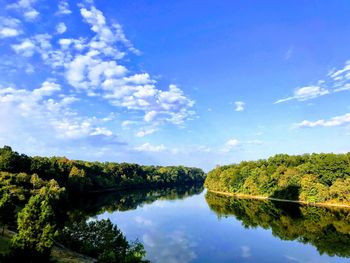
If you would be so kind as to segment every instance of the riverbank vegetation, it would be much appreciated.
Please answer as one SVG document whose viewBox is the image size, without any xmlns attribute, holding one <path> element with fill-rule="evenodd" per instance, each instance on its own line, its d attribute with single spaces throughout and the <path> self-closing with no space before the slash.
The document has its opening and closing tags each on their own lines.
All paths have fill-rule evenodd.
<svg viewBox="0 0 350 263">
<path fill-rule="evenodd" d="M 264 229 L 270 229 L 273 235 L 283 240 L 295 240 L 316 247 L 320 254 L 326 253 L 331 256 L 350 257 L 350 209 L 345 209 L 307 206 L 294 203 L 278 202 L 274 202 L 266 200 L 243 199 L 215 194 L 208 191 L 205 197 L 210 209 L 216 213 L 219 217 L 229 217 L 233 216 L 240 221 L 245 228 L 255 228 L 260 227 Z"/>
<path fill-rule="evenodd" d="M 281 199 L 301 201 L 311 203 L 326 203 L 350 205 L 350 153 L 345 154 L 318 154 L 291 156 L 283 154 L 276 155 L 266 160 L 250 161 L 244 161 L 238 164 L 219 166 L 209 172 L 205 181 L 205 186 L 210 190 L 230 193 L 235 194 L 243 194 L 255 196 L 261 196 Z"/>
<path fill-rule="evenodd" d="M 145 254 L 142 243 L 136 242 L 128 242 L 118 228 L 112 225 L 110 221 L 92 222 L 86 223 L 88 213 L 82 212 L 75 218 L 69 215 L 69 208 L 75 199 L 88 199 L 88 195 L 110 191 L 119 191 L 129 189 L 136 189 L 153 188 L 179 185 L 184 186 L 204 183 L 204 172 L 198 168 L 176 167 L 142 166 L 137 164 L 101 162 L 90 162 L 71 160 L 64 157 L 31 157 L 15 152 L 10 147 L 6 146 L 0 149 L 0 223 L 2 235 L 7 228 L 16 232 L 7 245 L 2 238 L 1 246 L 7 247 L 8 253 L 2 255 L 0 261 L 33 262 L 48 262 L 51 258 L 52 246 L 58 242 L 72 249 L 80 248 L 77 252 L 85 253 L 90 256 L 97 258 L 99 262 L 144 262 L 143 258 Z M 97 237 L 93 242 L 92 237 Z"/>
</svg>

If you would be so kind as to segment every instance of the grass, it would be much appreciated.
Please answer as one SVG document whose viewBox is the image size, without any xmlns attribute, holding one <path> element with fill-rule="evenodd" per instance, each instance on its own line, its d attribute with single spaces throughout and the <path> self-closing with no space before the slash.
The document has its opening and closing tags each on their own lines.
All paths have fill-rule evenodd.
<svg viewBox="0 0 350 263">
<path fill-rule="evenodd" d="M 52 250 L 51 257 L 52 255 L 53 260 L 57 261 L 59 263 L 71 263 L 75 262 L 80 263 L 90 263 L 97 262 L 97 261 L 91 258 L 81 254 L 77 253 L 65 248 L 61 248 L 56 246 L 54 246 Z"/>
<path fill-rule="evenodd" d="M 9 244 L 10 238 L 6 236 L 0 236 L 0 252 L 1 254 L 5 254 L 9 252 L 9 246 L 10 248 Z"/>
</svg>

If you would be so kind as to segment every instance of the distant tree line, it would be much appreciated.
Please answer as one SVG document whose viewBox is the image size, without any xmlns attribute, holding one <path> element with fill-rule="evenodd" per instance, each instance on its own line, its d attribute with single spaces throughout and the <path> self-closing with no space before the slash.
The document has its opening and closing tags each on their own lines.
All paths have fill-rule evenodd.
<svg viewBox="0 0 350 263">
<path fill-rule="evenodd" d="M 264 200 L 241 199 L 219 195 L 208 191 L 205 197 L 210 208 L 220 217 L 228 217 L 233 216 L 240 221 L 245 228 L 253 228 L 260 227 L 266 229 L 271 229 L 273 235 L 283 240 L 295 240 L 306 244 L 310 244 L 316 247 L 320 254 L 326 253 L 330 256 L 350 257 L 350 213 L 349 209 L 330 208 L 309 206 L 283 202 L 275 202 Z"/>
<path fill-rule="evenodd" d="M 87 197 L 88 193 L 137 188 L 152 188 L 179 185 L 184 186 L 203 183 L 205 175 L 201 169 L 180 166 L 176 167 L 145 166 L 125 163 L 109 163 L 76 161 L 61 157 L 31 157 L 15 152 L 7 146 L 0 148 L 0 218 L 1 234 L 3 235 L 6 228 L 17 232 L 11 241 L 11 250 L 8 254 L 0 256 L 0 261 L 29 262 L 46 262 L 50 261 L 51 248 L 58 239 L 70 248 L 82 247 L 77 251 L 98 258 L 99 262 L 146 262 L 142 259 L 145 254 L 142 243 L 129 243 L 118 229 L 108 221 L 86 223 L 87 216 L 80 216 L 80 222 L 72 222 L 67 226 L 63 223 L 70 203 L 77 198 Z"/>
<path fill-rule="evenodd" d="M 297 200 L 314 203 L 315 202 L 324 202 L 345 204 L 350 205 L 350 153 L 345 154 L 309 154 L 293 156 L 282 154 L 276 155 L 266 160 L 250 161 L 244 161 L 238 164 L 219 166 L 208 173 L 205 182 L 205 186 L 210 190 L 226 192 L 237 194 L 257 195 L 292 200 Z"/>
<path fill-rule="evenodd" d="M 14 174 L 23 173 L 31 175 L 35 175 L 42 180 L 48 181 L 54 179 L 61 187 L 65 187 L 71 194 L 103 190 L 114 188 L 115 189 L 144 188 L 175 185 L 183 185 L 197 183 L 203 183 L 205 178 L 204 172 L 198 168 L 192 168 L 181 166 L 169 166 L 165 167 L 159 166 L 146 166 L 129 163 L 99 162 L 92 162 L 76 160 L 70 160 L 64 157 L 30 157 L 26 155 L 15 152 L 8 145 L 0 149 L 0 171 L 6 172 Z"/>
</svg>

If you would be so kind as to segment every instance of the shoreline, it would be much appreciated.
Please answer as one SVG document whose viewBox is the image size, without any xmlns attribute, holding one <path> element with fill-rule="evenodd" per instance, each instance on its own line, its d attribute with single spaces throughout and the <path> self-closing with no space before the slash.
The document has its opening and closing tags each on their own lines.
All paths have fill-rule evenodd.
<svg viewBox="0 0 350 263">
<path fill-rule="evenodd" d="M 326 207 L 346 208 L 350 209 L 350 205 L 342 204 L 318 202 L 313 203 L 304 201 L 292 200 L 275 198 L 271 197 L 242 194 L 237 194 L 226 192 L 217 191 L 206 188 L 208 192 L 216 193 L 216 194 L 233 197 L 244 199 L 268 200 L 272 201 L 283 202 L 295 203 L 298 204 L 311 206 Z"/>
</svg>

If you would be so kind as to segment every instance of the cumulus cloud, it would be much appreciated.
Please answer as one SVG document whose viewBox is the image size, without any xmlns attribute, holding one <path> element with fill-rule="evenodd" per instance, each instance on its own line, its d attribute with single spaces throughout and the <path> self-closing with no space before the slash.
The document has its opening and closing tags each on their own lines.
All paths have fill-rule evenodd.
<svg viewBox="0 0 350 263">
<path fill-rule="evenodd" d="M 122 65 L 120 61 L 128 52 L 139 53 L 125 36 L 121 26 L 115 23 L 110 24 L 101 11 L 92 6 L 89 8 L 82 6 L 80 10 L 83 19 L 95 34 L 92 38 L 62 38 L 57 41 L 60 45 L 58 49 L 53 48 L 52 36 L 48 34 L 35 35 L 12 45 L 13 50 L 17 53 L 27 57 L 31 56 L 36 52 L 42 56 L 43 62 L 57 70 L 62 69 L 67 82 L 78 91 L 84 90 L 90 96 L 97 96 L 106 100 L 112 105 L 119 108 L 124 108 L 142 114 L 144 122 L 156 125 L 167 123 L 178 125 L 183 125 L 185 121 L 191 119 L 195 112 L 191 110 L 195 102 L 187 97 L 182 90 L 176 84 L 170 84 L 167 89 L 159 88 L 156 81 L 147 72 L 139 73 L 132 73 L 126 66 Z M 61 23 L 57 27 L 57 33 L 63 33 L 66 29 L 65 24 Z"/>
<path fill-rule="evenodd" d="M 22 32 L 20 26 L 21 23 L 20 20 L 14 18 L 6 17 L 0 17 L 0 38 L 6 38 L 15 37 L 21 34 Z"/>
<path fill-rule="evenodd" d="M 132 134 L 138 137 L 144 137 L 153 133 L 160 129 L 159 125 L 170 124 L 183 126 L 185 122 L 192 119 L 195 113 L 192 109 L 195 103 L 178 85 L 172 84 L 160 87 L 155 78 L 145 71 L 139 72 L 129 66 L 127 55 L 140 55 L 141 53 L 126 36 L 121 25 L 106 18 L 103 13 L 94 6 L 91 0 L 78 5 L 81 17 L 86 26 L 92 30 L 89 34 L 65 37 L 59 36 L 67 31 L 67 27 L 63 19 L 47 33 L 27 35 L 21 38 L 14 38 L 10 45 L 13 53 L 20 55 L 15 59 L 21 59 L 28 65 L 35 61 L 35 66 L 27 67 L 30 74 L 38 65 L 41 57 L 41 65 L 65 86 L 61 87 L 58 82 L 49 80 L 43 83 L 40 88 L 35 89 L 0 88 L 0 100 L 15 117 L 19 122 L 15 129 L 20 129 L 20 123 L 26 122 L 25 129 L 30 137 L 38 139 L 43 137 L 47 144 L 57 140 L 82 141 L 93 144 L 97 141 L 104 143 L 120 143 L 115 133 L 111 129 L 110 116 L 103 118 L 97 118 L 83 115 L 80 108 L 83 103 L 95 101 L 106 103 L 109 111 L 115 111 L 113 118 L 121 112 L 126 120 L 120 124 L 124 128 L 133 127 Z M 39 16 L 39 12 L 34 8 L 35 0 L 21 0 L 6 7 L 23 12 L 25 19 L 31 21 Z M 21 25 L 25 20 L 8 19 L 0 24 L 0 36 L 5 37 L 17 36 L 22 33 Z M 143 152 L 161 152 L 176 153 L 177 149 L 166 148 L 163 144 L 155 145 L 147 142 L 139 146 L 128 150 Z M 67 15 L 71 13 L 67 1 L 59 1 L 57 15 Z M 4 124 L 9 122 L 5 114 L 0 114 Z M 77 95 L 84 97 L 78 104 L 73 104 L 78 100 Z M 11 28 L 18 31 L 2 30 L 6 27 Z M 95 97 L 90 98 L 84 95 Z"/>
<path fill-rule="evenodd" d="M 66 32 L 67 28 L 68 27 L 64 24 L 66 23 L 60 22 L 56 27 L 56 31 L 58 34 L 62 34 Z"/>
<path fill-rule="evenodd" d="M 91 118 L 81 116 L 71 109 L 70 105 L 75 102 L 77 98 L 61 94 L 61 86 L 55 82 L 49 80 L 44 82 L 40 87 L 32 90 L 18 89 L 11 87 L 0 89 L 0 101 L 2 108 L 12 113 L 7 117 L 3 115 L 1 121 L 6 126 L 10 126 L 16 120 L 27 123 L 31 127 L 27 127 L 26 132 L 30 133 L 34 138 L 39 138 L 35 132 L 39 127 L 41 129 L 57 139 L 80 139 L 85 137 L 101 135 L 106 136 L 111 136 L 114 134 L 105 127 L 98 126 L 98 120 Z M 10 134 L 3 134 L 8 137 Z"/>
<path fill-rule="evenodd" d="M 19 11 L 23 15 L 26 20 L 31 21 L 35 20 L 40 14 L 33 6 L 36 2 L 36 0 L 20 0 L 15 3 L 7 5 L 7 8 L 10 9 L 14 9 Z"/>
<path fill-rule="evenodd" d="M 70 10 L 68 2 L 64 0 L 60 0 L 62 1 L 59 1 L 58 6 L 58 11 L 55 13 L 58 15 L 68 15 L 72 13 L 72 11 Z"/>
<path fill-rule="evenodd" d="M 297 89 L 294 91 L 294 95 L 293 96 L 277 100 L 275 103 L 276 104 L 292 100 L 304 101 L 312 99 L 329 94 L 330 93 L 329 90 L 322 88 L 318 86 L 306 86 Z"/>
<path fill-rule="evenodd" d="M 15 44 L 11 46 L 14 51 L 18 54 L 22 54 L 23 56 L 28 57 L 32 56 L 35 50 L 35 45 L 31 40 L 27 39 L 28 40 L 25 40 L 19 44 Z"/>
<path fill-rule="evenodd" d="M 311 121 L 305 120 L 301 122 L 296 124 L 297 127 L 302 128 L 324 127 L 331 127 L 340 126 L 348 124 L 350 124 L 350 113 L 346 113 L 346 114 L 339 116 L 334 117 L 328 120 L 321 119 L 316 121 Z"/>
<path fill-rule="evenodd" d="M 241 101 L 236 101 L 235 103 L 234 101 L 235 107 L 235 111 L 239 112 L 244 111 L 245 103 Z"/>
</svg>

